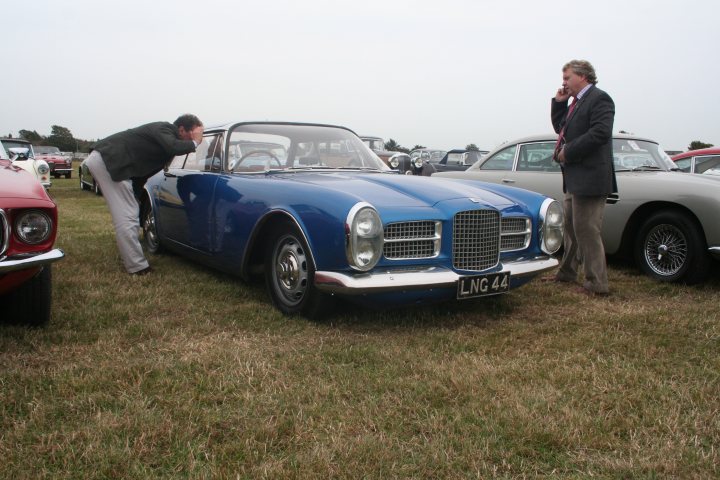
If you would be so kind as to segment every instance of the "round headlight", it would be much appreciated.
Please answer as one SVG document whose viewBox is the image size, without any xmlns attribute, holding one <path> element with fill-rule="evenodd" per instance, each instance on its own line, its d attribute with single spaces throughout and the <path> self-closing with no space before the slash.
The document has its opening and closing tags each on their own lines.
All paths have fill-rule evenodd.
<svg viewBox="0 0 720 480">
<path fill-rule="evenodd" d="M 393 156 L 389 159 L 389 163 L 392 168 L 398 168 L 398 167 L 400 163 L 399 156 Z"/>
<path fill-rule="evenodd" d="M 15 222 L 15 232 L 18 238 L 24 242 L 32 245 L 41 243 L 47 240 L 50 236 L 52 232 L 52 220 L 47 214 L 41 211 L 31 210 L 20 215 Z"/>
<path fill-rule="evenodd" d="M 540 210 L 541 233 L 541 247 L 544 252 L 550 254 L 556 253 L 562 245 L 564 228 L 563 227 L 563 209 L 559 202 L 552 199 L 546 199 L 543 203 Z"/>
<path fill-rule="evenodd" d="M 384 238 L 382 222 L 376 210 L 367 203 L 358 203 L 351 209 L 346 221 L 346 255 L 350 266 L 358 270 L 365 271 L 369 270 L 376 265 L 382 253 Z"/>
<path fill-rule="evenodd" d="M 48 173 L 50 169 L 49 168 L 48 164 L 44 162 L 38 162 L 37 169 L 38 173 L 42 175 L 44 175 Z"/>
<path fill-rule="evenodd" d="M 413 166 L 418 169 L 421 169 L 423 165 L 423 161 L 421 157 L 415 157 L 413 160 Z"/>
</svg>

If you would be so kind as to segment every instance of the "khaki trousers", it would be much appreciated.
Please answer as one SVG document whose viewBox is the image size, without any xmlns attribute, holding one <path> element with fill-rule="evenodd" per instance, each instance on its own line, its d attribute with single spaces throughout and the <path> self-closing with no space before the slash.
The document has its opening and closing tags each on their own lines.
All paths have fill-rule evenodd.
<svg viewBox="0 0 720 480">
<path fill-rule="evenodd" d="M 563 281 L 577 281 L 579 266 L 583 266 L 584 279 L 583 286 L 590 291 L 598 293 L 608 293 L 609 289 L 605 253 L 601 235 L 606 196 L 586 196 L 570 194 L 566 194 L 564 200 L 564 254 L 556 278 Z"/>
<path fill-rule="evenodd" d="M 147 268 L 149 264 L 144 255 L 139 237 L 139 205 L 134 195 L 131 180 L 117 182 L 113 181 L 99 152 L 93 151 L 83 162 L 87 167 L 100 188 L 110 211 L 116 235 L 117 246 L 125 268 L 128 273 L 133 273 Z"/>
</svg>

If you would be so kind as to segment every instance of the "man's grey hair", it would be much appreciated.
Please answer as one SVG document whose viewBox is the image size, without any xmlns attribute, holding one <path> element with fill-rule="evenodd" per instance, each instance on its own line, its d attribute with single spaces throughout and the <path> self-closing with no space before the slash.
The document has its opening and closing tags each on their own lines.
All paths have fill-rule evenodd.
<svg viewBox="0 0 720 480">
<path fill-rule="evenodd" d="M 570 69 L 577 75 L 585 77 L 588 82 L 592 84 L 597 84 L 598 82 L 594 67 L 591 64 L 591 63 L 585 60 L 571 60 L 570 62 L 566 63 L 563 67 L 562 71 L 564 72 L 569 69 Z"/>
</svg>

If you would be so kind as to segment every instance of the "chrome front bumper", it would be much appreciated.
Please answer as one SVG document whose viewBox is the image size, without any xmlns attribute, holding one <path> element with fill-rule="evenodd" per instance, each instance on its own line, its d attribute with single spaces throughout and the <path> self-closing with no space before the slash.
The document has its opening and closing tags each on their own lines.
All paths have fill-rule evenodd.
<svg viewBox="0 0 720 480">
<path fill-rule="evenodd" d="M 64 252 L 60 249 L 54 249 L 48 252 L 34 256 L 17 259 L 10 259 L 0 260 L 0 275 L 15 271 L 28 269 L 38 267 L 55 262 L 64 258 Z"/>
<path fill-rule="evenodd" d="M 447 268 L 441 267 L 419 267 L 412 270 L 407 269 L 389 270 L 382 272 L 349 274 L 340 272 L 320 271 L 315 272 L 315 286 L 324 292 L 348 295 L 359 295 L 392 291 L 414 290 L 455 287 L 461 275 Z M 557 259 L 547 256 L 541 256 L 530 259 L 526 259 L 501 264 L 501 271 L 510 271 L 511 278 L 534 276 L 556 267 L 559 263 Z"/>
</svg>

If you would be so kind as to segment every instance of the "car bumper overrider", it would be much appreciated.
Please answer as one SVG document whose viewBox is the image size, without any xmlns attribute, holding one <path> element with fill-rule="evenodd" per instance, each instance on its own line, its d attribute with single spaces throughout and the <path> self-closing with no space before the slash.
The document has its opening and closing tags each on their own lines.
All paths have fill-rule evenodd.
<svg viewBox="0 0 720 480">
<path fill-rule="evenodd" d="M 349 274 L 341 272 L 325 271 L 316 271 L 315 276 L 315 284 L 318 289 L 328 293 L 347 295 L 361 295 L 394 291 L 409 290 L 421 290 L 451 288 L 455 288 L 458 281 L 463 275 L 457 273 L 448 268 L 428 266 L 411 269 L 389 269 L 377 272 Z M 559 264 L 558 259 L 548 256 L 540 256 L 532 258 L 526 258 L 500 264 L 500 271 L 509 271 L 513 286 L 518 286 L 541 273 L 554 268 Z"/>
<path fill-rule="evenodd" d="M 62 249 L 53 249 L 53 250 L 37 255 L 20 258 L 12 258 L 0 260 L 0 275 L 15 271 L 23 270 L 43 266 L 55 262 L 64 258 L 64 253 Z"/>
</svg>

